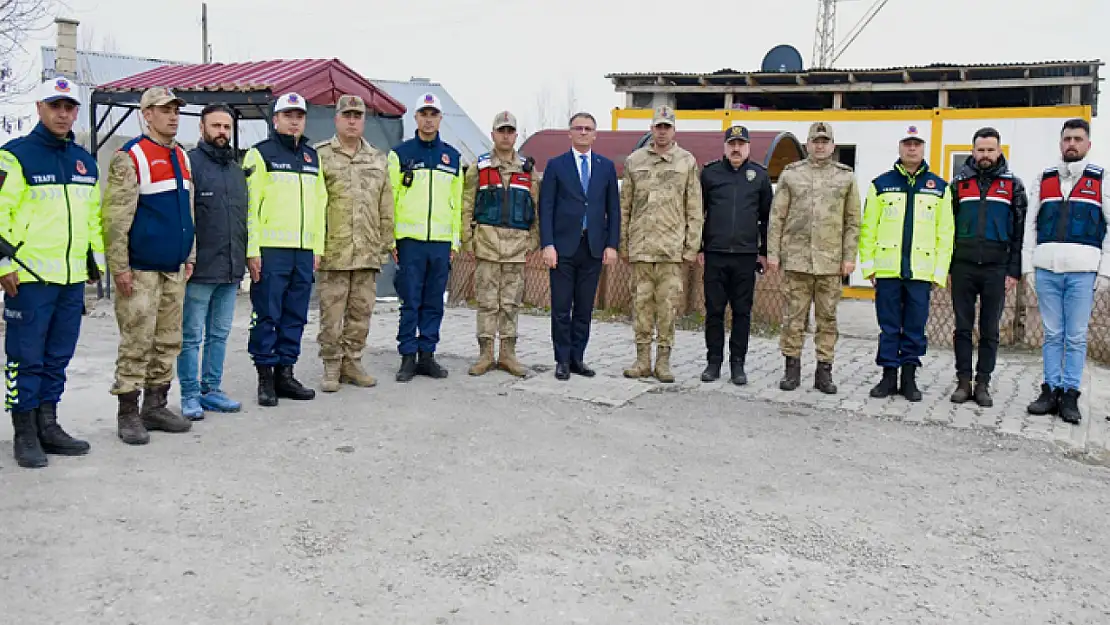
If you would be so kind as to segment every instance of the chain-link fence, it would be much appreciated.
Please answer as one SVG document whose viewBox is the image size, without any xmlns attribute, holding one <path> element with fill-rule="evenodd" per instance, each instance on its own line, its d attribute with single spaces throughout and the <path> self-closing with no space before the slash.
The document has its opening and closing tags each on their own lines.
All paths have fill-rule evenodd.
<svg viewBox="0 0 1110 625">
<path fill-rule="evenodd" d="M 1043 340 L 1043 331 L 1035 293 L 1023 282 L 1007 293 L 1000 329 L 1000 345 L 1023 348 L 1040 348 Z M 768 273 L 757 278 L 752 313 L 753 332 L 771 333 L 780 330 L 786 301 L 782 286 L 782 271 Z M 632 301 L 631 266 L 622 260 L 615 265 L 604 267 L 595 301 L 597 314 L 608 316 L 630 316 Z M 952 347 L 956 321 L 948 288 L 933 288 L 927 332 L 930 347 Z M 676 306 L 682 324 L 692 327 L 700 326 L 704 319 L 703 269 L 692 262 L 684 267 L 684 291 Z M 1110 363 L 1110 294 L 1096 294 L 1088 335 L 1088 358 L 1103 363 Z M 550 309 L 549 273 L 537 251 L 529 256 L 526 264 L 524 303 L 527 307 Z M 454 263 L 449 285 L 449 304 L 458 305 L 474 300 L 474 279 L 475 261 L 473 256 L 460 256 Z"/>
<path fill-rule="evenodd" d="M 1022 348 L 1039 349 L 1043 343 L 1044 334 L 1036 295 L 1023 280 L 1018 286 L 1007 293 L 1000 329 L 1000 345 Z M 927 333 L 930 345 L 951 347 L 954 341 L 955 317 L 949 288 L 935 288 L 932 293 Z M 1088 358 L 1101 363 L 1110 363 L 1110 296 L 1104 293 L 1096 293 L 1088 330 Z"/>
<path fill-rule="evenodd" d="M 603 267 L 594 307 L 598 314 L 609 316 L 630 316 L 633 290 L 631 265 L 621 259 L 616 265 Z M 753 331 L 774 331 L 780 328 L 786 300 L 781 287 L 781 271 L 760 276 L 756 283 L 752 313 Z M 697 327 L 705 319 L 703 269 L 695 263 L 684 264 L 683 293 L 676 305 L 677 314 L 686 323 Z M 540 254 L 536 252 L 529 255 L 525 270 L 524 305 L 541 309 L 550 309 L 549 274 Z M 456 305 L 473 300 L 475 285 L 475 261 L 472 255 L 458 256 L 453 264 L 449 285 L 449 304 Z"/>
</svg>

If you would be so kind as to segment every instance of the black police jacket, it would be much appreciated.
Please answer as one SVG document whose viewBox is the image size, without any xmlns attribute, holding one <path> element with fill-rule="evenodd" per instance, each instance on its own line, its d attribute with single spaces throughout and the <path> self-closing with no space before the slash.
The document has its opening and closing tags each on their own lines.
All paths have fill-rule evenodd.
<svg viewBox="0 0 1110 625">
<path fill-rule="evenodd" d="M 765 168 L 749 160 L 745 161 L 739 168 L 734 168 L 726 157 L 706 164 L 701 172 L 701 182 L 705 217 L 701 252 L 753 254 L 766 255 L 768 224 L 773 194 L 770 177 Z"/>
<path fill-rule="evenodd" d="M 196 236 L 196 262 L 191 282 L 214 284 L 239 282 L 244 277 L 246 257 L 248 192 L 245 173 L 232 148 L 218 148 L 202 140 L 195 149 L 188 151 L 194 188 Z"/>
</svg>

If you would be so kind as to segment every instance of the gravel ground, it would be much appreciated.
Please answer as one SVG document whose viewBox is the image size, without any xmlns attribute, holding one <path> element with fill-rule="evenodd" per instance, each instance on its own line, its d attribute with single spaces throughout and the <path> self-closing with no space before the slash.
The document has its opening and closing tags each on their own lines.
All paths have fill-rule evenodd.
<svg viewBox="0 0 1110 625">
<path fill-rule="evenodd" d="M 1110 623 L 1110 565 L 1107 556 L 1110 471 L 1070 460 L 1049 444 L 970 430 L 908 425 L 859 415 L 738 400 L 723 393 L 652 392 L 616 409 L 517 389 L 503 372 L 469 379 L 463 360 L 445 358 L 451 378 L 393 384 L 394 353 L 370 353 L 371 372 L 386 379 L 376 390 L 353 389 L 264 412 L 250 404 L 241 415 L 213 416 L 184 435 L 155 434 L 149 447 L 129 448 L 115 440 L 112 398 L 107 394 L 115 341 L 112 319 L 89 319 L 62 416 L 95 445 L 90 457 L 54 459 L 46 471 L 16 469 L 7 442 L 0 446 L 0 623 L 165 624 L 278 624 L 771 623 L 1030 624 Z M 241 348 L 230 353 L 228 389 L 245 399 L 254 390 Z M 315 382 L 320 366 L 306 355 L 302 376 Z"/>
</svg>

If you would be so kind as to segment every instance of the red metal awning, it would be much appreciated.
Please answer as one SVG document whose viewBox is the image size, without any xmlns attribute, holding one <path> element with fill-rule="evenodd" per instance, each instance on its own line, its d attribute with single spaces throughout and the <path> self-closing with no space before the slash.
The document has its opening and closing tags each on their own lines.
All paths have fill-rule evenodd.
<svg viewBox="0 0 1110 625">
<path fill-rule="evenodd" d="M 371 113 L 398 117 L 405 113 L 406 107 L 337 59 L 302 59 L 298 60 L 276 60 L 225 64 L 219 63 L 163 66 L 98 86 L 96 90 L 105 92 L 141 91 L 158 85 L 180 91 L 245 92 L 269 90 L 276 97 L 287 92 L 297 92 L 313 105 L 334 106 L 341 95 L 352 94 L 362 97 Z"/>
</svg>

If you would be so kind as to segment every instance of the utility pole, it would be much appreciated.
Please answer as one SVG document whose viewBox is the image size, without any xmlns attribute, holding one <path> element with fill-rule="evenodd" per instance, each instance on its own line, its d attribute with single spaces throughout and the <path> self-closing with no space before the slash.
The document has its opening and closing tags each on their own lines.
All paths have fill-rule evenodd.
<svg viewBox="0 0 1110 625">
<path fill-rule="evenodd" d="M 202 63 L 206 63 L 210 62 L 210 51 L 208 41 L 208 30 L 207 7 L 207 3 L 202 1 L 201 32 L 202 30 Z"/>
</svg>

